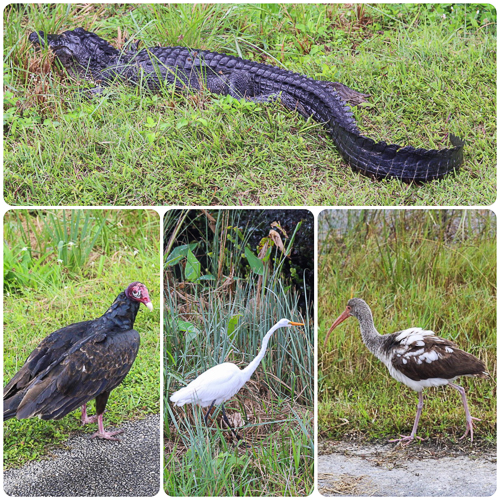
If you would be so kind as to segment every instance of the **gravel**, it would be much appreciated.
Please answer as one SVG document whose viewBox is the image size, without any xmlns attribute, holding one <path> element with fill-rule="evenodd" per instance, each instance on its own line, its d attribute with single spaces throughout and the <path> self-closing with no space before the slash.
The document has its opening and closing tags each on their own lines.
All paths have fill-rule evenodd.
<svg viewBox="0 0 500 500">
<path fill-rule="evenodd" d="M 320 493 L 326 496 L 393 496 L 427 497 L 444 496 L 464 497 L 471 496 L 480 497 L 493 495 L 496 490 L 496 455 L 494 450 L 475 452 L 452 452 L 445 450 L 417 447 L 412 450 L 411 445 L 405 449 L 392 445 L 375 445 L 344 443 L 337 443 L 334 447 L 336 452 L 319 456 L 318 469 L 318 486 Z"/>
<path fill-rule="evenodd" d="M 153 496 L 158 493 L 160 486 L 160 415 L 152 415 L 143 420 L 125 423 L 119 427 L 125 432 L 117 436 L 120 442 L 89 438 L 91 434 L 80 435 L 72 438 L 65 443 L 64 448 L 55 450 L 51 459 L 26 464 L 18 469 L 11 469 L 4 471 L 4 491 L 10 496 L 63 496 L 67 497 L 78 496 Z"/>
</svg>

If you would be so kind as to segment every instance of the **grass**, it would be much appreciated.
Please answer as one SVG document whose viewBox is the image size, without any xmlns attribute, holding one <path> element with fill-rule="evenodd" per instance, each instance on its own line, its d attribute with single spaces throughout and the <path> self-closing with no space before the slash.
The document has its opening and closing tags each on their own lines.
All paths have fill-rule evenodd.
<svg viewBox="0 0 500 500">
<path fill-rule="evenodd" d="M 159 413 L 159 359 L 160 353 L 159 330 L 159 218 L 155 212 L 143 210 L 84 210 L 81 219 L 89 212 L 98 219 L 103 216 L 105 223 L 88 258 L 79 269 L 69 272 L 63 263 L 57 263 L 57 249 L 47 256 L 44 268 L 59 267 L 59 279 L 53 282 L 40 276 L 21 286 L 14 280 L 4 294 L 4 380 L 8 381 L 22 365 L 27 357 L 43 338 L 55 330 L 69 324 L 98 317 L 103 314 L 116 297 L 131 281 L 141 281 L 147 285 L 155 308 L 152 314 L 144 308 L 140 309 L 135 325 L 141 336 L 141 346 L 135 363 L 122 384 L 112 392 L 105 413 L 105 427 L 119 427 L 124 421 L 143 418 L 146 414 Z M 77 410 L 58 421 L 44 421 L 37 419 L 18 420 L 12 419 L 4 423 L 4 467 L 17 467 L 30 460 L 38 460 L 50 454 L 50 450 L 61 445 L 74 433 L 94 433 L 97 424 L 90 424 L 82 430 L 79 418 L 81 413 Z M 31 241 L 29 252 L 36 255 L 41 245 L 48 245 L 47 233 L 42 230 L 52 217 L 63 222 L 63 211 L 9 211 L 4 218 L 4 249 L 17 245 L 25 233 Z M 37 268 L 34 273 L 45 273 Z M 93 414 L 94 402 L 89 413 Z M 35 230 L 40 232 L 37 239 Z"/>
<path fill-rule="evenodd" d="M 4 12 L 4 62 L 5 122 L 4 149 L 5 199 L 9 204 L 126 205 L 198 205 L 490 205 L 496 198 L 496 14 L 492 6 L 400 5 L 273 5 L 269 4 L 209 5 L 47 5 L 8 7 Z M 449 131 L 467 140 L 464 163 L 458 174 L 423 186 L 407 185 L 394 180 L 377 182 L 354 173 L 344 163 L 321 125 L 287 111 L 278 104 L 256 104 L 203 93 L 175 95 L 168 89 L 155 96 L 140 89 L 114 86 L 101 97 L 84 101 L 76 90 L 81 87 L 52 65 L 49 54 L 38 55 L 29 45 L 26 35 L 37 28 L 53 33 L 79 26 L 92 30 L 116 45 L 122 45 L 125 38 L 139 38 L 146 45 L 182 45 L 225 52 L 285 68 L 319 79 L 339 81 L 372 96 L 369 104 L 353 110 L 363 132 L 374 139 L 427 148 L 446 148 Z"/>
<path fill-rule="evenodd" d="M 376 326 L 380 333 L 392 333 L 415 325 L 435 331 L 439 336 L 454 340 L 461 348 L 484 360 L 491 375 L 490 379 L 461 378 L 458 383 L 465 387 L 472 415 L 482 420 L 475 423 L 474 447 L 496 443 L 496 223 L 494 214 L 487 211 L 434 210 L 426 211 L 407 210 L 386 212 L 365 210 L 349 213 L 337 210 L 321 212 L 320 223 L 324 228 L 320 241 L 318 297 L 319 301 L 319 354 L 318 425 L 320 439 L 386 439 L 409 433 L 415 417 L 417 394 L 391 378 L 385 366 L 368 351 L 362 342 L 357 321 L 351 318 L 333 331 L 326 349 L 323 344 L 327 330 L 344 309 L 348 299 L 353 295 L 365 299 L 372 309 Z M 465 418 L 459 394 L 451 388 L 440 387 L 424 390 L 424 407 L 417 434 L 434 442 L 457 443 L 465 430 Z M 470 446 L 468 439 L 460 443 Z"/>
<path fill-rule="evenodd" d="M 303 496 L 312 493 L 314 481 L 313 382 L 314 371 L 311 317 L 298 308 L 298 295 L 279 277 L 279 259 L 268 280 L 262 281 L 251 271 L 246 276 L 235 273 L 229 278 L 225 273 L 226 269 L 239 270 L 234 264 L 244 253 L 245 233 L 233 240 L 225 233 L 234 223 L 235 212 L 221 211 L 215 215 L 216 231 L 207 226 L 203 251 L 197 249 L 197 258 L 201 253 L 210 257 L 206 269 L 224 269 L 218 280 L 188 281 L 188 257 L 167 268 L 165 278 L 165 339 L 164 343 L 165 389 L 164 417 L 165 449 L 164 488 L 169 496 Z M 270 327 L 283 317 L 304 322 L 306 327 L 281 328 L 273 334 L 260 366 L 240 392 L 225 404 L 227 416 L 248 445 L 239 445 L 222 422 L 220 408 L 216 409 L 207 427 L 203 421 L 203 410 L 196 406 L 175 407 L 168 402 L 169 395 L 209 368 L 223 362 L 232 362 L 243 368 L 255 357 L 260 348 L 261 340 Z M 194 220 L 182 216 L 187 212 L 177 211 L 171 221 L 166 220 L 165 233 L 167 247 L 166 258 L 183 241 L 182 234 L 194 234 Z M 201 243 L 200 238 L 190 243 Z M 183 223 L 177 226 L 175 218 Z"/>
</svg>

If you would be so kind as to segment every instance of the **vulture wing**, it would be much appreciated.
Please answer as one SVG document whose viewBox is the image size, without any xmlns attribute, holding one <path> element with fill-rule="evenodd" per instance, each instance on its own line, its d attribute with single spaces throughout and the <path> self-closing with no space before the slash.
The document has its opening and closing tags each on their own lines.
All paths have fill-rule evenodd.
<svg viewBox="0 0 500 500">
<path fill-rule="evenodd" d="M 67 326 L 56 331 L 44 338 L 29 356 L 20 370 L 14 376 L 4 388 L 4 400 L 12 397 L 17 393 L 22 390 L 37 376 L 56 361 L 76 343 L 92 333 L 90 327 L 93 321 L 84 321 Z"/>
<path fill-rule="evenodd" d="M 55 361 L 34 379 L 22 392 L 22 399 L 18 405 L 16 415 L 19 419 L 37 416 L 45 420 L 54 419 L 60 419 L 83 404 L 104 393 L 108 393 L 119 385 L 128 373 L 136 357 L 139 347 L 140 339 L 139 335 L 134 329 L 117 333 L 97 333 L 78 342 L 68 351 Z"/>
</svg>

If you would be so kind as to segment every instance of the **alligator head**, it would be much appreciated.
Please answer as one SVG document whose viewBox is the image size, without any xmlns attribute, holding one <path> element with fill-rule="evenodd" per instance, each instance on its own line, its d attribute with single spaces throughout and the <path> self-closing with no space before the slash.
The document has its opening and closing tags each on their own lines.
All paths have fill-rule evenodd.
<svg viewBox="0 0 500 500">
<path fill-rule="evenodd" d="M 66 31 L 59 35 L 53 34 L 45 34 L 43 31 L 33 32 L 29 35 L 29 39 L 32 44 L 38 47 L 43 47 L 47 44 L 71 76 L 97 80 L 99 79 L 99 75 L 104 69 L 109 67 L 116 61 L 121 53 L 107 42 L 96 35 L 81 28 L 77 28 L 72 31 Z"/>
</svg>

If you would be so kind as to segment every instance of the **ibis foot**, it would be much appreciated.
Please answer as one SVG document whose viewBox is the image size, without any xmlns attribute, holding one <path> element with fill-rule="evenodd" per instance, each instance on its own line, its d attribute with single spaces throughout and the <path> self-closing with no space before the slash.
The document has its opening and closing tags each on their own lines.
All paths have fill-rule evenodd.
<svg viewBox="0 0 500 500">
<path fill-rule="evenodd" d="M 410 435 L 411 436 L 400 435 L 400 439 L 393 439 L 388 441 L 390 442 L 394 442 L 399 443 L 403 446 L 407 446 L 415 439 L 422 441 L 426 440 L 425 439 L 419 436 L 414 435 L 416 436 Z"/>
<path fill-rule="evenodd" d="M 467 420 L 466 425 L 466 430 L 464 434 L 460 439 L 460 440 L 464 439 L 470 432 L 471 444 L 473 441 L 473 420 L 481 421 L 481 419 L 474 417 L 470 417 L 470 420 Z"/>
</svg>

